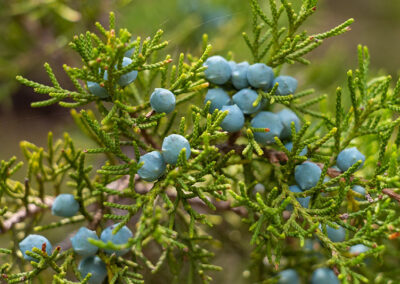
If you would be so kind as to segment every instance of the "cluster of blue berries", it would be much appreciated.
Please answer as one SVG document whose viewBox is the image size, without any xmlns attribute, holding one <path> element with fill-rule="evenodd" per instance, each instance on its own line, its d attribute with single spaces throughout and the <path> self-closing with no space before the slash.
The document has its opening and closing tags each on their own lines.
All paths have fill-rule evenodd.
<svg viewBox="0 0 400 284">
<path fill-rule="evenodd" d="M 103 282 L 107 275 L 106 264 L 96 255 L 98 251 L 98 247 L 90 243 L 89 239 L 99 240 L 99 238 L 95 232 L 85 227 L 81 227 L 75 235 L 71 239 L 72 247 L 75 253 L 83 257 L 79 264 L 78 268 L 83 278 L 90 272 L 92 275 L 89 281 L 90 284 L 98 284 Z M 52 246 L 48 239 L 40 235 L 30 234 L 18 244 L 25 260 L 36 261 L 38 260 L 26 254 L 27 251 L 32 252 L 33 248 L 43 249 L 45 243 L 45 251 L 49 256 L 52 252 Z M 126 244 L 131 237 L 134 235 L 128 227 L 124 226 L 115 234 L 111 233 L 118 224 L 115 224 L 108 227 L 102 231 L 100 238 L 104 243 L 112 242 L 112 244 L 119 245 Z M 114 254 L 118 256 L 122 256 L 129 252 L 129 249 L 118 250 L 106 249 L 103 251 L 107 254 Z"/>
<path fill-rule="evenodd" d="M 320 167 L 316 164 L 310 161 L 306 161 L 299 165 L 295 169 L 295 179 L 298 185 L 293 185 L 288 188 L 293 192 L 301 192 L 309 189 L 317 185 L 321 175 L 322 171 Z M 361 153 L 360 153 L 356 147 L 352 147 L 344 150 L 340 152 L 337 158 L 337 167 L 339 171 L 345 172 L 352 166 L 360 160 L 362 161 L 360 167 L 362 166 L 365 160 L 365 156 Z M 311 197 L 307 195 L 307 197 L 297 199 L 303 207 L 307 208 Z M 356 184 L 352 189 L 357 193 L 365 196 L 365 188 Z"/>
<path fill-rule="evenodd" d="M 216 109 L 229 112 L 220 125 L 222 129 L 229 132 L 234 132 L 238 131 L 243 127 L 245 120 L 245 115 L 249 115 L 256 114 L 251 121 L 251 126 L 255 128 L 268 128 L 270 132 L 257 132 L 254 134 L 256 141 L 263 145 L 274 142 L 274 137 L 277 136 L 284 140 L 291 137 L 291 122 L 294 121 L 297 131 L 300 126 L 300 122 L 297 116 L 291 111 L 286 109 L 276 114 L 268 111 L 262 111 L 263 107 L 267 104 L 263 99 L 255 106 L 258 95 L 256 89 L 260 89 L 265 92 L 270 91 L 275 84 L 279 84 L 275 94 L 284 96 L 295 92 L 297 88 L 297 80 L 289 76 L 279 76 L 274 78 L 273 70 L 268 66 L 262 63 L 256 63 L 251 65 L 247 62 L 237 63 L 233 61 L 228 61 L 220 56 L 212 56 L 206 60 L 204 64 L 207 68 L 205 71 L 205 76 L 208 81 L 217 85 L 223 85 L 230 82 L 237 91 L 231 98 L 227 92 L 222 88 L 217 87 L 208 90 L 205 99 L 205 103 L 210 102 L 210 112 L 214 112 Z"/>
<path fill-rule="evenodd" d="M 90 92 L 94 95 L 102 99 L 105 99 L 109 97 L 109 95 L 106 89 L 103 84 L 95 83 L 97 82 L 87 81 L 87 86 Z M 126 86 L 133 82 L 137 77 L 139 71 L 133 70 L 125 74 L 121 75 L 118 81 L 118 84 L 122 87 Z M 125 52 L 122 62 L 122 67 L 126 67 L 132 63 L 132 59 L 130 58 L 134 52 L 134 48 L 133 48 Z M 106 69 L 104 72 L 103 78 L 104 80 L 108 80 L 108 73 Z M 101 71 L 100 69 L 99 72 Z"/>
<path fill-rule="evenodd" d="M 295 168 L 295 179 L 298 185 L 293 185 L 288 188 L 293 192 L 302 192 L 316 186 L 320 178 L 322 172 L 320 167 L 316 164 L 310 161 L 306 161 Z M 351 148 L 345 149 L 339 153 L 337 160 L 337 166 L 338 170 L 343 172 L 347 170 L 356 163 L 361 160 L 362 162 L 360 166 L 361 167 L 365 160 L 365 156 L 359 152 L 357 148 L 353 147 Z M 344 228 L 339 225 L 337 229 L 326 225 L 326 230 L 328 238 L 333 242 L 343 242 L 346 236 L 346 232 Z M 351 246 L 349 252 L 352 254 L 357 255 L 361 253 L 366 252 L 369 248 L 362 244 Z M 354 185 L 351 189 L 360 195 L 365 196 L 365 188 L 359 185 Z M 303 198 L 297 198 L 298 201 L 303 207 L 308 208 L 309 202 L 311 197 L 308 196 Z M 324 182 L 330 179 L 325 178 Z M 361 198 L 356 197 L 357 201 Z M 322 275 L 322 271 L 318 275 Z M 339 282 L 331 282 L 335 284 Z M 321 225 L 319 229 L 322 229 Z M 317 281 L 312 283 L 318 283 Z M 320 277 L 315 276 L 316 278 Z"/>
<path fill-rule="evenodd" d="M 314 271 L 311 278 L 311 284 L 338 284 L 340 283 L 337 277 L 333 271 L 334 270 L 332 270 L 328 268 L 319 268 L 315 270 Z M 279 279 L 277 283 L 280 284 L 300 284 L 301 282 L 298 273 L 293 269 L 288 269 L 281 271 L 278 275 Z"/>
<path fill-rule="evenodd" d="M 95 231 L 90 230 L 85 227 L 81 227 L 77 233 L 71 238 L 72 248 L 78 254 L 84 257 L 79 264 L 78 268 L 83 278 L 89 273 L 93 274 L 88 282 L 92 284 L 102 283 L 107 275 L 106 265 L 96 254 L 98 250 L 98 247 L 90 243 L 88 239 L 100 240 L 99 239 Z M 103 230 L 100 236 L 101 241 L 105 243 L 111 242 L 112 244 L 119 245 L 126 244 L 131 237 L 134 235 L 128 227 L 124 226 L 115 234 L 112 234 L 112 232 L 118 224 L 114 224 Z M 129 252 L 128 248 L 121 250 L 104 249 L 105 254 L 114 254 L 118 256 L 122 256 Z"/>
<path fill-rule="evenodd" d="M 186 160 L 190 158 L 191 152 L 191 148 L 189 143 L 187 139 L 181 135 L 176 134 L 172 134 L 164 138 L 162 145 L 162 149 L 161 153 L 157 151 L 153 151 L 145 154 L 140 157 L 139 162 L 143 164 L 137 173 L 143 180 L 150 181 L 155 181 L 165 173 L 167 163 L 174 165 L 177 163 L 179 155 L 182 149 L 185 149 Z"/>
</svg>

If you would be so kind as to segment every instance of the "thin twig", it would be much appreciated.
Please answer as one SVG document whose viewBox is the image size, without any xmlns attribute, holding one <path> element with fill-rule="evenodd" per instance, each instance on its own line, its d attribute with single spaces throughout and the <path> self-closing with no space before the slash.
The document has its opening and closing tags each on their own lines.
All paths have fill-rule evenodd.
<svg viewBox="0 0 400 284">
<path fill-rule="evenodd" d="M 14 225 L 23 221 L 27 218 L 35 215 L 41 212 L 44 208 L 36 205 L 34 204 L 29 204 L 28 203 L 27 208 L 22 208 L 16 212 L 9 218 L 4 221 L 3 222 L 1 233 L 4 233 L 11 229 Z M 46 196 L 43 200 L 43 204 L 49 208 L 52 206 L 54 199 L 53 197 Z"/>
</svg>

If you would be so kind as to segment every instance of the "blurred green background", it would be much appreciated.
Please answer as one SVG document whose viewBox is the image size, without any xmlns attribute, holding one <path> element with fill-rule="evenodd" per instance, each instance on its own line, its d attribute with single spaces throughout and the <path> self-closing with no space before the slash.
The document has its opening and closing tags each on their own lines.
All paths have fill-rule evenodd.
<svg viewBox="0 0 400 284">
<path fill-rule="evenodd" d="M 109 11 L 116 12 L 118 26 L 128 28 L 133 35 L 144 37 L 151 35 L 160 28 L 165 31 L 164 39 L 171 41 L 167 51 L 175 58 L 182 52 L 199 53 L 202 33 L 208 33 L 214 54 L 226 55 L 231 49 L 236 61 L 252 60 L 240 33 L 249 29 L 251 17 L 248 1 L 242 0 L 108 0 L 1 0 L 0 5 L 0 131 L 0 159 L 7 159 L 14 155 L 21 157 L 19 149 L 19 141 L 26 140 L 45 146 L 47 131 L 53 131 L 56 137 L 67 131 L 78 140 L 78 144 L 85 148 L 87 140 L 75 131 L 68 111 L 57 107 L 30 109 L 30 102 L 41 99 L 31 89 L 18 85 L 14 76 L 21 74 L 30 79 L 45 83 L 49 81 L 43 67 L 43 62 L 49 62 L 65 87 L 72 85 L 63 73 L 62 64 L 66 63 L 72 67 L 80 64 L 78 56 L 67 46 L 72 36 L 88 30 L 95 31 L 94 24 L 96 20 L 106 25 Z M 350 68 L 355 68 L 356 60 L 356 46 L 360 43 L 370 48 L 372 73 L 378 74 L 384 71 L 397 78 L 400 59 L 400 0 L 321 0 L 316 13 L 307 23 L 307 29 L 313 33 L 322 32 L 352 17 L 356 20 L 350 32 L 326 41 L 323 45 L 307 57 L 313 64 L 309 66 L 296 65 L 286 66 L 283 72 L 295 76 L 299 81 L 299 89 L 315 88 L 318 93 L 333 94 L 328 100 L 333 98 L 335 87 L 344 85 L 346 72 Z M 226 237 L 228 246 L 225 245 L 215 262 L 226 269 L 222 276 L 225 283 L 241 283 L 245 252 L 238 251 L 235 242 L 247 242 L 240 231 L 235 231 Z M 234 224 L 239 221 L 234 217 L 216 221 Z M 64 234 L 50 237 L 51 241 L 58 242 Z M 216 229 L 215 234 L 223 235 L 225 231 Z M 229 266 L 225 260 L 229 256 Z"/>
</svg>

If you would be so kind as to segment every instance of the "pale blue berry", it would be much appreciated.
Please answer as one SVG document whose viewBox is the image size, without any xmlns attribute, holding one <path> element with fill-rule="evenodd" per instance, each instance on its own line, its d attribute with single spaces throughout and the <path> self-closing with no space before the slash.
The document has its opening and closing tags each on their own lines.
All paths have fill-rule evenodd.
<svg viewBox="0 0 400 284">
<path fill-rule="evenodd" d="M 291 136 L 291 123 L 294 122 L 295 126 L 296 132 L 299 131 L 300 127 L 300 120 L 294 112 L 288 109 L 284 109 L 277 113 L 282 123 L 283 127 L 283 129 L 280 136 L 281 139 L 289 139 Z"/>
<path fill-rule="evenodd" d="M 150 100 L 150 104 L 154 111 L 158 112 L 159 113 L 167 113 L 167 114 L 171 112 L 175 109 L 176 99 L 174 94 L 170 91 L 166 89 L 162 88 L 155 88 L 154 92 L 151 95 Z"/>
<path fill-rule="evenodd" d="M 289 151 L 292 151 L 293 146 L 293 142 L 289 142 L 285 144 L 285 148 Z M 304 147 L 299 154 L 301 156 L 305 156 L 307 153 L 307 147 Z"/>
<path fill-rule="evenodd" d="M 138 72 L 139 71 L 133 70 L 125 74 L 121 75 L 118 81 L 118 84 L 123 87 L 131 83 L 137 78 Z M 122 67 L 125 67 L 131 64 L 132 63 L 132 59 L 128 57 L 124 57 L 122 61 Z"/>
<path fill-rule="evenodd" d="M 110 96 L 105 88 L 100 86 L 101 85 L 95 82 L 87 81 L 87 86 L 90 92 L 94 95 L 102 99 L 108 98 Z"/>
<path fill-rule="evenodd" d="M 133 70 L 125 74 L 121 75 L 118 81 L 118 84 L 123 87 L 131 83 L 137 78 L 138 72 L 139 71 Z M 125 67 L 132 63 L 132 59 L 128 57 L 124 57 L 122 61 L 122 67 Z M 108 80 L 108 71 L 106 70 L 104 74 L 104 80 Z"/>
<path fill-rule="evenodd" d="M 263 194 L 265 191 L 265 186 L 263 184 L 259 183 L 257 183 L 254 187 L 254 194 L 258 193 Z"/>
<path fill-rule="evenodd" d="M 279 137 L 283 129 L 283 126 L 280 119 L 278 115 L 274 113 L 266 111 L 260 111 L 251 121 L 251 126 L 255 128 L 269 128 L 270 132 L 254 132 L 254 136 L 256 141 L 261 144 L 265 145 L 269 143 L 274 143 L 275 141 L 274 137 L 276 136 Z"/>
<path fill-rule="evenodd" d="M 367 252 L 370 248 L 362 244 L 359 244 L 351 246 L 349 252 L 352 254 L 357 256 L 358 255 L 362 253 L 363 253 Z"/>
<path fill-rule="evenodd" d="M 277 95 L 281 95 L 283 96 L 287 95 L 292 94 L 296 91 L 298 83 L 296 79 L 290 76 L 279 76 L 275 78 L 273 82 L 273 86 L 277 83 L 279 84 L 277 89 L 276 92 Z"/>
<path fill-rule="evenodd" d="M 320 178 L 322 172 L 319 166 L 314 163 L 306 161 L 300 165 L 296 166 L 295 171 L 295 180 L 302 190 L 306 190 L 316 186 Z"/>
<path fill-rule="evenodd" d="M 233 101 L 233 103 L 237 105 L 242 111 L 245 114 L 252 114 L 256 112 L 261 108 L 261 104 L 259 103 L 255 106 L 253 106 L 254 101 L 256 100 L 258 96 L 257 92 L 249 88 L 247 88 L 239 91 L 232 97 Z"/>
<path fill-rule="evenodd" d="M 189 159 L 191 152 L 190 144 L 186 138 L 180 135 L 176 134 L 172 134 L 164 138 L 162 145 L 162 154 L 166 163 L 171 164 L 176 164 L 180 153 L 183 148 L 187 149 L 186 150 L 186 159 Z"/>
<path fill-rule="evenodd" d="M 231 67 L 231 71 L 233 71 L 236 66 L 237 63 L 235 61 L 231 60 L 232 61 L 228 61 L 229 66 Z"/>
<path fill-rule="evenodd" d="M 232 73 L 231 77 L 231 81 L 234 87 L 239 90 L 242 89 L 247 88 L 249 85 L 247 77 L 247 72 L 249 65 L 250 64 L 246 61 L 233 65 L 231 65 Z"/>
<path fill-rule="evenodd" d="M 352 190 L 360 194 L 365 197 L 366 193 L 366 191 L 364 187 L 358 185 L 354 185 L 352 188 Z M 363 198 L 355 197 L 355 199 L 359 201 L 363 200 Z"/>
<path fill-rule="evenodd" d="M 82 277 L 86 277 L 87 273 L 91 273 L 91 276 L 88 282 L 90 284 L 102 284 L 107 275 L 107 269 L 105 263 L 97 256 L 88 256 L 81 260 L 79 264 L 78 269 Z"/>
<path fill-rule="evenodd" d="M 280 284 L 299 284 L 300 282 L 300 280 L 297 272 L 293 269 L 288 269 L 281 271 L 278 275 L 279 279 L 277 283 Z"/>
<path fill-rule="evenodd" d="M 231 75 L 231 68 L 227 60 L 220 56 L 212 56 L 207 59 L 204 64 L 207 68 L 204 72 L 206 79 L 212 83 L 220 85 L 225 83 L 230 79 Z"/>
<path fill-rule="evenodd" d="M 127 226 L 123 226 L 116 234 L 111 233 L 118 225 L 119 224 L 115 224 L 108 227 L 104 230 L 102 232 L 100 238 L 102 241 L 106 243 L 110 241 L 114 244 L 118 245 L 122 245 L 127 243 L 129 239 L 133 237 L 133 233 L 132 232 Z M 129 248 L 127 248 L 120 250 L 107 249 L 103 250 L 108 254 L 110 254 L 114 253 L 118 256 L 121 256 L 129 252 Z"/>
<path fill-rule="evenodd" d="M 49 255 L 53 254 L 52 253 L 52 246 L 48 239 L 40 235 L 32 234 L 30 234 L 24 239 L 19 243 L 19 247 L 21 252 L 22 252 L 24 259 L 37 262 L 39 260 L 26 254 L 26 251 L 31 251 L 32 253 L 32 249 L 35 247 L 41 250 L 42 250 L 43 244 L 46 244 L 46 253 Z"/>
<path fill-rule="evenodd" d="M 223 130 L 229 132 L 236 132 L 240 130 L 243 127 L 245 119 L 242 111 L 236 104 L 234 105 L 224 106 L 222 107 L 222 111 L 228 111 L 228 112 L 227 116 L 223 119 L 220 125 Z"/>
<path fill-rule="evenodd" d="M 75 199 L 74 195 L 70 194 L 59 194 L 55 199 L 52 206 L 52 214 L 56 216 L 65 217 L 71 217 L 75 215 L 78 212 L 79 208 L 79 204 Z"/>
<path fill-rule="evenodd" d="M 344 228 L 340 226 L 336 229 L 327 225 L 326 228 L 327 235 L 329 239 L 333 242 L 342 242 L 346 239 L 345 238 L 346 233 Z M 321 226 L 320 227 L 321 229 Z"/>
<path fill-rule="evenodd" d="M 98 247 L 92 244 L 88 241 L 89 238 L 97 240 L 99 240 L 99 239 L 95 231 L 89 230 L 89 229 L 85 227 L 81 227 L 75 235 L 70 239 L 72 244 L 72 247 L 75 252 L 76 253 L 82 256 L 91 256 L 96 254 L 98 250 Z"/>
<path fill-rule="evenodd" d="M 148 181 L 154 181 L 158 179 L 159 177 L 163 175 L 166 169 L 166 164 L 162 155 L 157 151 L 153 151 L 141 156 L 139 160 L 139 164 L 143 162 L 144 163 L 137 173 L 143 180 Z"/>
<path fill-rule="evenodd" d="M 360 152 L 358 150 L 355 146 L 351 148 L 345 149 L 339 153 L 338 157 L 337 158 L 337 165 L 342 172 L 346 171 L 353 165 L 360 160 L 362 161 L 360 167 L 364 164 L 365 160 L 365 156 Z"/>
<path fill-rule="evenodd" d="M 230 97 L 227 92 L 226 92 L 221 88 L 208 89 L 205 99 L 204 103 L 206 104 L 209 100 L 211 103 L 209 111 L 211 113 L 213 113 L 216 109 L 221 110 L 223 106 L 232 104 L 232 101 Z"/>
<path fill-rule="evenodd" d="M 313 284 L 338 284 L 340 283 L 337 277 L 333 271 L 334 270 L 332 270 L 328 268 L 318 268 L 313 272 L 311 282 Z"/>
<path fill-rule="evenodd" d="M 301 207 L 308 208 L 311 197 L 312 196 L 308 196 L 304 197 L 299 197 L 295 199 L 300 203 Z M 293 185 L 288 187 L 291 192 L 298 193 L 302 192 L 302 190 L 297 185 Z M 293 207 L 289 206 L 289 210 L 291 210 L 291 208 Z"/>
<path fill-rule="evenodd" d="M 251 65 L 248 67 L 247 74 L 247 78 L 250 85 L 255 88 L 260 88 L 266 91 L 272 88 L 273 78 L 274 80 L 274 74 L 272 69 L 268 66 L 262 63 L 258 63 Z"/>
</svg>

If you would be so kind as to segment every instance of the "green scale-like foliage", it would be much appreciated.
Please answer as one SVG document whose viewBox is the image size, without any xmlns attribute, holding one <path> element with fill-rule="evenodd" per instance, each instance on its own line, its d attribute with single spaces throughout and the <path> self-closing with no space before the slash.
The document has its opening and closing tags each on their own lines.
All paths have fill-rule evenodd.
<svg viewBox="0 0 400 284">
<path fill-rule="evenodd" d="M 280 104 L 291 109 L 301 118 L 303 125 L 297 134 L 292 124 L 293 149 L 288 151 L 278 137 L 275 144 L 261 146 L 254 140 L 254 132 L 267 131 L 251 127 L 248 120 L 240 133 L 229 134 L 221 130 L 220 123 L 228 113 L 217 110 L 209 114 L 210 102 L 202 107 L 190 103 L 198 98 L 202 100 L 209 83 L 205 80 L 203 64 L 210 53 L 207 36 L 203 36 L 203 53 L 199 56 L 181 54 L 176 63 L 161 50 L 169 43 L 161 40 L 162 30 L 143 40 L 139 37 L 133 40 L 126 29 L 116 31 L 114 14 L 110 13 L 109 30 L 96 23 L 100 35 L 91 32 L 75 37 L 70 45 L 82 57 L 82 68 L 64 66 L 65 71 L 75 86 L 75 90 L 64 89 L 49 65 L 44 64 L 53 86 L 47 86 L 18 76 L 16 80 L 51 98 L 33 103 L 32 107 L 42 107 L 54 104 L 69 108 L 76 124 L 97 145 L 93 148 L 77 149 L 68 134 L 56 142 L 49 133 L 47 149 L 25 142 L 20 143 L 28 168 L 24 183 L 14 179 L 14 175 L 23 166 L 13 158 L 0 164 L 0 229 L 12 237 L 11 247 L 0 249 L 9 262 L 0 267 L 3 278 L 12 283 L 28 281 L 40 276 L 43 270 L 52 270 L 53 283 L 77 283 L 66 279 L 88 283 L 90 274 L 84 280 L 77 270 L 78 258 L 72 249 L 61 250 L 57 246 L 51 256 L 39 249 L 27 253 L 39 261 L 30 266 L 23 259 L 17 247 L 18 242 L 32 232 L 53 232 L 66 225 L 77 223 L 100 232 L 110 222 L 120 223 L 113 232 L 127 224 L 133 231 L 133 237 L 123 246 L 91 239 L 91 243 L 100 248 L 99 256 L 107 266 L 108 282 L 113 283 L 144 283 L 147 271 L 155 274 L 166 269 L 173 283 L 210 283 L 210 272 L 223 269 L 213 264 L 213 215 L 231 211 L 242 217 L 242 226 L 248 230 L 252 250 L 247 271 L 250 281 L 260 283 L 277 282 L 276 272 L 296 264 L 301 276 L 308 280 L 315 267 L 332 267 L 344 284 L 397 279 L 391 272 L 372 275 L 358 268 L 365 265 L 364 258 L 384 256 L 385 240 L 398 228 L 398 204 L 391 200 L 399 197 L 396 192 L 399 183 L 397 150 L 400 139 L 393 137 L 400 120 L 391 118 L 400 110 L 400 80 L 392 90 L 389 75 L 370 79 L 368 75 L 369 55 L 366 47 L 358 47 L 359 65 L 355 71 L 349 71 L 346 92 L 339 87 L 336 92 L 336 113 L 318 112 L 315 106 L 328 96 L 322 95 L 304 99 L 315 92 L 307 89 L 285 96 L 276 96 L 277 84 L 268 92 L 259 91 L 255 106 L 264 98 L 270 111 Z M 266 12 L 257 0 L 251 0 L 253 36 L 243 34 L 255 62 L 263 62 L 273 67 L 276 77 L 284 64 L 310 63 L 304 56 L 322 43 L 324 39 L 347 32 L 353 20 L 349 20 L 327 32 L 313 35 L 298 31 L 304 22 L 316 9 L 316 0 L 304 0 L 297 12 L 287 0 L 268 0 Z M 183 135 L 190 143 L 192 156 L 186 161 L 184 149 L 180 154 L 176 165 L 168 165 L 164 174 L 154 183 L 143 182 L 137 174 L 140 154 L 160 149 L 164 137 L 172 133 Z M 79 214 L 53 223 L 40 222 L 51 206 L 53 197 L 64 191 L 69 186 L 80 206 Z M 316 162 L 322 169 L 321 179 L 315 187 L 299 193 L 290 192 L 295 166 L 306 160 Z M 362 170 L 358 170 L 360 161 L 343 173 L 332 168 L 340 151 L 354 145 L 367 152 L 369 146 L 361 141 L 369 141 L 374 149 Z M 155 87 L 167 88 L 176 95 L 179 108 L 168 116 L 151 111 L 149 97 Z M 347 232 L 345 241 L 334 243 L 327 236 L 325 227 L 342 226 Z M 108 91 L 109 97 L 102 99 L 90 93 L 86 86 L 87 81 L 97 82 Z M 306 240 L 318 238 L 321 248 L 319 257 L 302 249 Z M 119 77 L 133 70 L 140 72 L 135 82 L 125 87 L 118 86 Z M 350 187 L 356 184 L 365 186 L 368 199 L 359 202 Z M 355 257 L 349 254 L 348 246 L 363 244 L 371 249 Z M 102 249 L 122 249 L 129 248 L 128 256 L 106 255 Z M 98 168 L 88 164 L 87 157 L 95 155 L 107 160 Z M 134 47 L 131 64 L 122 68 L 123 54 Z M 309 208 L 303 208 L 296 198 L 310 196 Z M 254 194 L 253 189 L 258 182 L 265 186 L 265 191 Z M 350 108 L 341 102 L 344 95 L 350 98 Z M 308 151 L 304 157 L 299 154 L 305 146 Z M 148 257 L 147 250 L 152 250 L 157 256 Z M 17 220 L 12 217 L 18 214 L 23 216 Z M 289 204 L 294 209 L 287 212 Z M 103 76 L 107 69 L 107 81 Z M 266 261 L 273 266 L 264 266 Z"/>
</svg>

